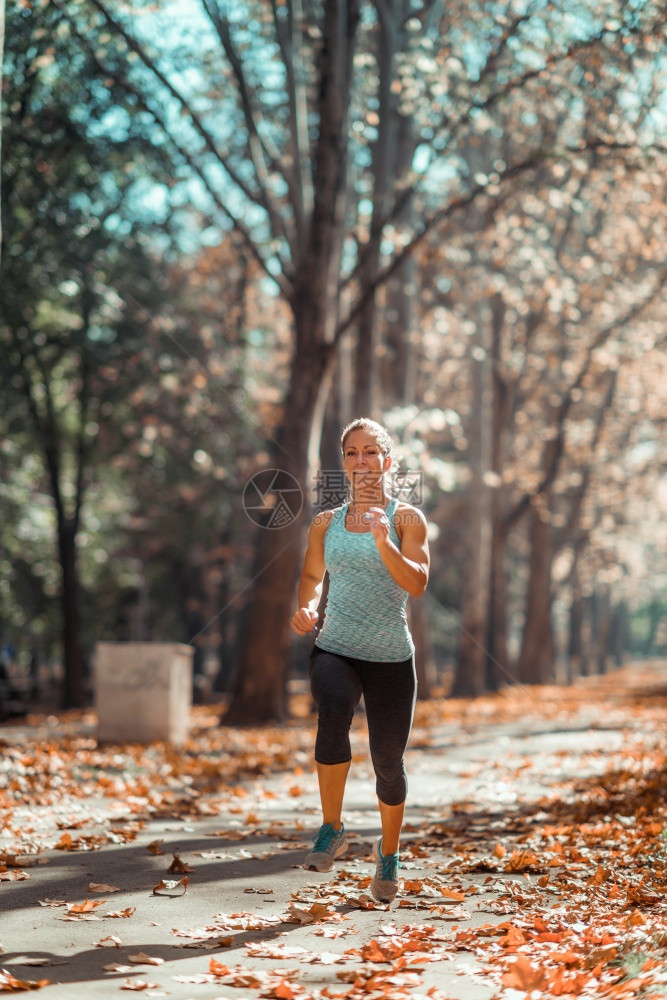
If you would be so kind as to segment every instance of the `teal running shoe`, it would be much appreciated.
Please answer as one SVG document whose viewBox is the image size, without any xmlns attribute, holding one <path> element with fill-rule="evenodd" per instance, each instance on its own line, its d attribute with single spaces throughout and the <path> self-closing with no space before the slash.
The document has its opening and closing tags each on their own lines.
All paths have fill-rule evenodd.
<svg viewBox="0 0 667 1000">
<path fill-rule="evenodd" d="M 333 870 L 335 860 L 344 853 L 348 845 L 343 826 L 337 831 L 332 824 L 323 824 L 314 839 L 313 847 L 304 860 L 304 868 L 324 872 Z"/>
<path fill-rule="evenodd" d="M 371 893 L 375 900 L 381 903 L 391 903 L 397 895 L 398 887 L 399 854 L 383 855 L 381 849 L 381 837 L 373 846 L 373 856 L 376 861 L 376 871 L 371 881 L 370 887 Z"/>
</svg>

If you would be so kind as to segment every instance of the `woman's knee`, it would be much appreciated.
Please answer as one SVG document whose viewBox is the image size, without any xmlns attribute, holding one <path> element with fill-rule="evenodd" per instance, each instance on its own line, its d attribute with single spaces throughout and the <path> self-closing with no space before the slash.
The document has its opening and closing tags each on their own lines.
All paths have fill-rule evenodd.
<svg viewBox="0 0 667 1000">
<path fill-rule="evenodd" d="M 328 705 L 319 710 L 315 750 L 316 761 L 325 764 L 337 764 L 351 759 L 351 747 L 349 735 L 353 714 L 345 704 L 338 705 Z"/>
<path fill-rule="evenodd" d="M 387 805 L 392 806 L 399 805 L 405 801 L 407 797 L 408 786 L 405 772 L 402 768 L 401 771 L 397 773 L 389 775 L 376 775 L 376 791 L 378 799 Z"/>
<path fill-rule="evenodd" d="M 407 794 L 407 779 L 402 755 L 398 757 L 375 754 L 373 760 L 376 779 L 376 791 L 379 799 L 387 805 L 398 805 L 405 801 Z"/>
</svg>

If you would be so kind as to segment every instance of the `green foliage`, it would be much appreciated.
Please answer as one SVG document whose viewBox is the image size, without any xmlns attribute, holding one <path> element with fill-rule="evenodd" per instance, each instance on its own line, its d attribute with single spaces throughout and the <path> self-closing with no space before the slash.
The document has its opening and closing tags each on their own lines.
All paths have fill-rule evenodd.
<svg viewBox="0 0 667 1000">
<path fill-rule="evenodd" d="M 280 408 L 295 359 L 285 305 L 301 305 L 310 292 L 303 265 L 320 237 L 314 205 L 322 182 L 321 64 L 334 40 L 325 38 L 327 3 L 269 4 L 255 0 L 168 5 L 54 1 L 10 6 L 4 84 L 3 247 L 0 346 L 7 360 L 0 373 L 0 496 L 7 513 L 0 527 L 0 617 L 18 632 L 28 625 L 51 652 L 56 642 L 58 575 L 53 543 L 56 526 L 77 528 L 87 647 L 99 637 L 224 638 L 218 625 L 205 630 L 229 595 L 243 590 L 253 541 L 238 501 L 246 476 L 267 457 L 256 446 L 294 416 Z M 404 9 L 360 2 L 348 24 L 351 72 L 341 156 L 340 212 L 331 212 L 331 258 L 326 264 L 328 299 L 304 313 L 327 317 L 327 336 L 339 337 L 386 281 L 389 307 L 395 290 L 416 303 L 414 328 L 390 330 L 392 309 L 359 330 L 359 342 L 385 348 L 391 334 L 408 346 L 402 355 L 386 350 L 384 375 L 411 351 L 412 391 L 388 417 L 411 462 L 425 476 L 425 510 L 438 525 L 433 591 L 444 610 L 433 617 L 438 647 L 449 658 L 452 644 L 444 614 L 457 618 L 466 554 L 463 532 L 469 471 L 469 422 L 477 402 L 469 394 L 470 340 L 500 312 L 494 366 L 498 398 L 508 400 L 502 453 L 486 483 L 502 500 L 499 522 L 536 493 L 550 442 L 567 435 L 560 479 L 552 476 L 554 525 L 579 552 L 590 536 L 608 542 L 620 506 L 619 471 L 598 477 L 609 496 L 569 523 L 596 455 L 594 424 L 608 373 L 642 355 L 636 326 L 592 350 L 597 332 L 623 317 L 623 305 L 651 292 L 660 254 L 660 191 L 647 150 L 664 131 L 664 83 L 659 76 L 661 12 L 656 2 L 562 4 L 406 3 Z M 522 535 L 506 560 L 514 591 L 528 552 Z M 409 252 L 416 261 L 410 279 L 391 269 Z M 261 268 L 280 286 L 282 304 L 261 280 Z M 647 325 L 640 336 L 651 350 L 656 339 Z M 626 427 L 603 444 L 610 455 Z M 611 543 L 600 563 L 618 563 Z M 591 563 L 587 584 L 602 567 Z"/>
<path fill-rule="evenodd" d="M 220 310 L 225 291 L 232 296 L 245 266 L 241 258 L 210 277 L 201 302 L 193 292 L 192 275 L 173 270 L 182 234 L 168 211 L 169 199 L 182 197 L 171 185 L 170 165 L 143 118 L 120 113 L 118 90 L 97 78 L 94 57 L 73 38 L 59 14 L 50 7 L 11 8 L 4 91 L 3 268 L 0 280 L 0 347 L 6 360 L 0 375 L 0 497 L 3 513 L 0 529 L 0 629 L 18 645 L 36 644 L 44 656 L 59 656 L 62 584 L 55 541 L 58 534 L 72 527 L 76 533 L 85 649 L 103 637 L 128 638 L 155 630 L 162 636 L 188 640 L 203 623 L 197 597 L 204 556 L 229 517 L 231 501 L 243 487 L 229 471 L 230 459 L 245 436 L 247 449 L 253 440 L 233 407 L 242 390 L 243 346 L 220 340 L 237 332 L 223 326 L 221 313 L 234 320 L 234 303 Z M 151 621 L 137 621 L 138 593 L 147 586 L 151 596 Z"/>
</svg>

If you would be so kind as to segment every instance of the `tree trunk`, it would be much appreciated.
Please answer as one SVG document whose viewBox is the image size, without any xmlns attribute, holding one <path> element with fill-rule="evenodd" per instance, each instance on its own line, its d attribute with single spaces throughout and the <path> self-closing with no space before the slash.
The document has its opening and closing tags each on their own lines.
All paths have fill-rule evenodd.
<svg viewBox="0 0 667 1000">
<path fill-rule="evenodd" d="M 507 544 L 507 537 L 502 525 L 500 516 L 494 516 L 491 549 L 491 562 L 486 651 L 486 686 L 488 690 L 497 691 L 505 684 L 514 682 L 515 678 L 508 663 L 507 642 L 507 616 L 505 563 Z M 496 491 L 493 498 L 494 503 L 501 500 Z"/>
<path fill-rule="evenodd" d="M 377 66 L 379 82 L 378 89 L 378 136 L 372 144 L 373 196 L 373 207 L 367 243 L 362 248 L 363 264 L 360 270 L 360 283 L 362 288 L 372 282 L 379 269 L 381 257 L 381 244 L 386 215 L 396 183 L 398 165 L 396 156 L 399 115 L 396 95 L 392 88 L 394 83 L 396 58 L 404 44 L 405 0 L 388 0 L 379 11 Z M 356 415 L 375 415 L 377 390 L 386 388 L 382 379 L 377 377 L 377 371 L 382 375 L 380 360 L 377 323 L 377 291 L 368 298 L 361 312 L 357 325 L 357 339 L 354 402 Z M 386 409 L 384 399 L 380 409 Z"/>
<path fill-rule="evenodd" d="M 59 518 L 57 527 L 58 549 L 61 568 L 61 588 L 60 599 L 62 611 L 62 626 L 64 671 L 63 708 L 78 708 L 84 705 L 84 668 L 81 641 L 80 586 L 76 545 L 76 530 L 71 523 Z"/>
<path fill-rule="evenodd" d="M 479 351 L 472 369 L 472 380 L 469 446 L 471 477 L 469 492 L 467 535 L 467 555 L 464 575 L 459 647 L 452 694 L 456 696 L 477 696 L 484 692 L 486 684 L 486 643 L 488 628 L 489 589 L 491 572 L 491 493 L 486 474 L 490 471 L 492 444 L 491 439 L 492 411 L 491 361 L 484 343 L 484 323 L 480 316 L 478 323 L 477 347 Z"/>
<path fill-rule="evenodd" d="M 303 356 L 292 367 L 291 382 L 284 409 L 285 419 L 274 454 L 275 466 L 292 476 L 302 490 L 303 504 L 300 514 L 280 527 L 260 528 L 251 581 L 253 588 L 245 619 L 246 632 L 243 640 L 239 665 L 233 688 L 232 700 L 222 722 L 231 725 L 247 725 L 286 720 L 289 708 L 287 688 L 290 642 L 289 620 L 294 610 L 296 583 L 303 560 L 305 536 L 310 518 L 310 496 L 308 448 L 320 382 L 323 374 L 323 353 L 309 361 Z"/>
<path fill-rule="evenodd" d="M 5 7 L 4 0 L 0 0 L 0 67 L 3 63 L 4 44 L 5 24 Z M 2 122 L 0 118 L 0 162 L 2 162 Z M 1 257 L 2 241 L 2 214 L 0 211 L 0 255 Z"/>
<path fill-rule="evenodd" d="M 552 527 L 536 506 L 532 506 L 530 511 L 529 532 L 529 573 L 525 606 L 525 617 L 521 648 L 517 666 L 517 677 L 522 684 L 540 684 L 550 680 L 553 672 L 554 640 L 551 613 L 552 606 L 551 571 L 553 556 Z"/>
<path fill-rule="evenodd" d="M 509 665 L 507 647 L 506 557 L 509 530 L 506 517 L 507 506 L 506 487 L 502 480 L 502 472 L 508 462 L 516 387 L 507 385 L 501 375 L 502 337 L 505 319 L 506 305 L 501 295 L 497 294 L 491 300 L 492 340 L 491 346 L 492 364 L 493 417 L 492 422 L 492 470 L 494 478 L 491 500 L 492 533 L 488 617 L 486 644 L 486 688 L 496 692 L 504 684 L 513 682 L 515 678 Z"/>
<path fill-rule="evenodd" d="M 567 653 L 570 678 L 571 682 L 582 675 L 583 635 L 584 605 L 578 573 L 576 565 L 573 570 L 570 591 L 569 626 L 569 633 Z"/>
<path fill-rule="evenodd" d="M 604 675 L 607 671 L 607 661 L 609 650 L 609 644 L 611 624 L 611 602 L 609 589 L 606 585 L 595 592 L 593 599 L 594 615 L 594 640 L 596 672 L 600 675 Z"/>
<path fill-rule="evenodd" d="M 611 621 L 609 641 L 609 654 L 614 660 L 617 667 L 621 667 L 623 664 L 627 640 L 628 610 L 626 602 L 624 600 L 614 607 L 612 614 Z"/>
<path fill-rule="evenodd" d="M 418 327 L 416 316 L 418 277 L 417 263 L 413 255 L 409 255 L 401 263 L 388 283 L 385 292 L 385 307 L 383 313 L 381 354 L 379 359 L 380 383 L 391 405 L 411 403 L 416 397 L 417 386 L 419 342 L 417 335 Z M 392 112 L 396 119 L 394 152 L 395 162 L 394 173 L 396 178 L 406 176 L 413 160 L 417 143 L 413 118 L 408 115 L 401 114 L 399 108 L 394 107 Z M 416 218 L 413 199 L 407 197 L 396 217 L 396 226 L 407 231 L 414 230 Z"/>
<path fill-rule="evenodd" d="M 358 0 L 325 4 L 317 105 L 319 131 L 312 157 L 313 203 L 303 243 L 294 262 L 290 301 L 294 322 L 295 348 L 290 369 L 290 381 L 273 450 L 274 467 L 292 476 L 303 493 L 304 507 L 299 516 L 285 521 L 282 527 L 260 529 L 239 666 L 230 705 L 222 721 L 228 724 L 258 724 L 286 719 L 288 712 L 287 680 L 291 635 L 288 624 L 294 609 L 296 583 L 303 560 L 303 550 L 310 509 L 312 460 L 318 455 L 324 409 L 323 382 L 330 375 L 340 272 L 341 231 L 346 185 L 348 118 L 355 38 L 359 17 Z"/>
<path fill-rule="evenodd" d="M 642 646 L 642 654 L 649 657 L 654 651 L 658 629 L 662 616 L 662 605 L 657 599 L 653 598 L 649 605 L 649 622 L 646 636 Z"/>
</svg>

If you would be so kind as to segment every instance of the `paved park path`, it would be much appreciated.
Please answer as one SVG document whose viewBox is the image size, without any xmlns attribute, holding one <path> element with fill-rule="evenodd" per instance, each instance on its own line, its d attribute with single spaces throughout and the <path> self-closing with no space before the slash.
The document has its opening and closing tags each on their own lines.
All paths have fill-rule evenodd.
<svg viewBox="0 0 667 1000">
<path fill-rule="evenodd" d="M 400 896 L 391 907 L 376 905 L 367 891 L 372 869 L 370 850 L 379 829 L 362 715 L 354 724 L 354 756 L 344 818 L 352 844 L 331 874 L 308 872 L 299 867 L 319 821 L 317 790 L 311 763 L 313 720 L 303 699 L 294 725 L 261 730 L 220 729 L 211 709 L 194 710 L 192 738 L 181 751 L 161 745 L 97 747 L 93 716 L 73 714 L 0 727 L 0 990 L 39 989 L 51 1000 L 92 1000 L 129 994 L 190 1000 L 419 998 L 473 1000 L 551 996 L 659 997 L 667 995 L 667 906 L 665 886 L 667 664 L 650 663 L 564 688 L 517 689 L 474 701 L 435 701 L 420 705 L 407 760 L 410 783 Z"/>
</svg>

